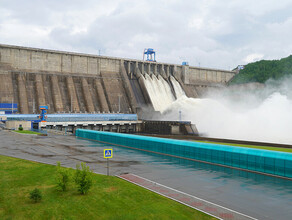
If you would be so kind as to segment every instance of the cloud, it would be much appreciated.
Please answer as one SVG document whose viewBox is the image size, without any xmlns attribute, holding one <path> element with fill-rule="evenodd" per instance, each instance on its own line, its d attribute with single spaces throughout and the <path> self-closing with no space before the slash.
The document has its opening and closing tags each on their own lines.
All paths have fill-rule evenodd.
<svg viewBox="0 0 292 220">
<path fill-rule="evenodd" d="M 243 61 L 246 63 L 249 63 L 261 60 L 264 56 L 263 54 L 259 54 L 253 53 L 255 54 L 249 54 L 246 58 L 245 57 Z"/>
<path fill-rule="evenodd" d="M 2 43 L 62 50 L 69 50 L 81 52 L 98 54 L 99 50 L 103 55 L 142 59 L 142 49 L 149 47 L 156 49 L 158 61 L 164 62 L 179 63 L 186 60 L 192 65 L 227 69 L 231 69 L 239 64 L 250 62 L 259 57 L 253 58 L 255 54 L 260 54 L 263 58 L 276 59 L 289 55 L 292 50 L 292 44 L 290 38 L 292 31 L 292 16 L 290 12 L 292 8 L 290 1 L 280 0 L 276 4 L 271 0 L 263 1 L 242 0 L 230 1 L 224 0 L 220 1 L 208 0 L 198 1 L 188 0 L 184 1 L 148 0 L 135 1 L 131 0 L 91 0 L 87 1 L 73 0 L 58 1 L 54 0 L 48 2 L 39 0 L 26 1 L 14 0 L 0 0 L 0 42 Z"/>
</svg>

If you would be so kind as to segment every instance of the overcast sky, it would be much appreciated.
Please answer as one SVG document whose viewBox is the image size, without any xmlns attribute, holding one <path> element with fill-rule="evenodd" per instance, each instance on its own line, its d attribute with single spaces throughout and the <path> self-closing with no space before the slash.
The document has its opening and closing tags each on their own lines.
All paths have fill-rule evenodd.
<svg viewBox="0 0 292 220">
<path fill-rule="evenodd" d="M 157 61 L 179 64 L 183 61 L 188 61 L 190 65 L 224 69 L 231 69 L 240 64 L 244 64 L 261 59 L 278 59 L 292 54 L 292 0 L 157 0 L 61 0 L 29 0 L 25 1 L 17 0 L 0 0 L 0 43 L 41 48 L 88 53 L 127 58 L 141 59 L 144 48 L 155 48 L 157 55 Z"/>
</svg>

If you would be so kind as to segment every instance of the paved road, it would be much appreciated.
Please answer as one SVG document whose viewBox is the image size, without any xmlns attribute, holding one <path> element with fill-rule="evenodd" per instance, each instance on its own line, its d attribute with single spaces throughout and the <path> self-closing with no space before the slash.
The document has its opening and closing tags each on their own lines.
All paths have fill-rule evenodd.
<svg viewBox="0 0 292 220">
<path fill-rule="evenodd" d="M 226 168 L 159 155 L 120 147 L 112 147 L 114 151 L 114 158 L 110 160 L 110 171 L 111 175 L 119 175 L 125 173 L 132 173 L 156 182 L 234 210 L 259 219 L 292 219 L 292 181 Z M 0 131 L 0 154 L 21 158 L 54 164 L 58 161 L 63 165 L 69 167 L 75 167 L 77 163 L 85 162 L 96 172 L 106 174 L 106 161 L 103 157 L 103 149 L 110 146 L 85 140 L 77 139 L 71 136 L 51 136 L 45 137 L 25 135 L 4 131 Z"/>
<path fill-rule="evenodd" d="M 57 161 L 60 161 L 63 166 L 70 167 L 76 167 L 76 164 L 83 162 L 87 163 L 95 172 L 99 173 L 106 174 L 107 170 L 107 166 L 106 161 L 103 157 L 103 149 L 109 147 L 108 145 L 77 139 L 73 136 L 53 135 L 43 136 L 20 134 L 13 132 L 0 130 L 0 154 L 30 160 L 56 165 Z M 111 165 L 110 174 L 112 175 L 116 175 L 122 172 L 128 172 L 132 170 L 124 169 L 121 172 L 121 168 L 136 164 L 139 166 L 139 162 L 135 161 L 130 161 L 127 159 L 116 157 L 111 160 L 110 167 Z"/>
<path fill-rule="evenodd" d="M 135 184 L 164 196 L 174 200 L 183 204 L 201 211 L 206 213 L 212 216 L 220 219 L 229 220 L 256 220 L 256 219 L 246 215 L 237 212 L 207 201 L 174 189 L 149 180 L 139 176 L 132 174 L 123 174 L 118 177 L 127 181 Z"/>
</svg>

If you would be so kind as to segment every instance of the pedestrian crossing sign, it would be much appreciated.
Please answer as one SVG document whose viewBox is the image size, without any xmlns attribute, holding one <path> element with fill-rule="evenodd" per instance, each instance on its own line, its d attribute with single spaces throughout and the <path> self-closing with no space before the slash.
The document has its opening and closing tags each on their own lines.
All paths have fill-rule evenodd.
<svg viewBox="0 0 292 220">
<path fill-rule="evenodd" d="M 104 158 L 112 158 L 113 150 L 111 149 L 104 149 Z"/>
</svg>

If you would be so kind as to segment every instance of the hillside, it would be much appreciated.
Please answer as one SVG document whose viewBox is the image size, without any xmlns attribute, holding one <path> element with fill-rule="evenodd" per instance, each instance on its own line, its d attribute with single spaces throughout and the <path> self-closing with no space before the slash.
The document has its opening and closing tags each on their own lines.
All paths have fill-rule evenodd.
<svg viewBox="0 0 292 220">
<path fill-rule="evenodd" d="M 230 85 L 234 84 L 238 84 L 254 82 L 264 83 L 265 82 L 270 78 L 274 79 L 278 79 L 286 75 L 292 74 L 292 55 L 288 56 L 290 57 L 279 59 L 281 60 L 263 60 L 248 64 L 243 70 L 240 70 L 239 74 L 238 74 L 231 80 Z"/>
</svg>

